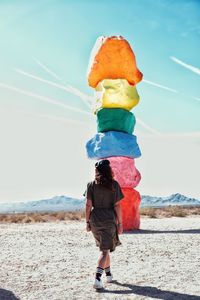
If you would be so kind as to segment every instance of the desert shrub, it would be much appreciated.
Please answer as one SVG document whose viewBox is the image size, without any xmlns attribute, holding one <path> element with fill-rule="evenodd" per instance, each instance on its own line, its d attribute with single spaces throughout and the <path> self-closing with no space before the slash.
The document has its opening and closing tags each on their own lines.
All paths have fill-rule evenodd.
<svg viewBox="0 0 200 300">
<path fill-rule="evenodd" d="M 80 211 L 66 212 L 43 212 L 27 213 L 5 214 L 0 214 L 0 223 L 27 223 L 48 222 L 55 222 L 71 220 L 75 220 L 79 221 L 85 218 L 85 210 L 78 210 Z M 200 215 L 200 207 L 189 207 L 173 206 L 169 206 L 164 208 L 140 208 L 141 217 L 158 218 L 173 217 L 185 217 L 191 215 Z"/>
<path fill-rule="evenodd" d="M 155 208 L 140 208 L 140 213 L 142 216 L 146 216 L 152 218 L 157 218 L 157 209 Z"/>
</svg>

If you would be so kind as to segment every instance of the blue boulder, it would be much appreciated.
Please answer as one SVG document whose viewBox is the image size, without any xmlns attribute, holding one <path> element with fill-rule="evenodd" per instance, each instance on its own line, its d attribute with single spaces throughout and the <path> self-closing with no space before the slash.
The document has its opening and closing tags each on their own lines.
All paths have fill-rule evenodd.
<svg viewBox="0 0 200 300">
<path fill-rule="evenodd" d="M 98 133 L 90 140 L 87 142 L 86 147 L 88 158 L 93 159 L 97 159 L 97 160 L 102 158 L 116 156 L 124 156 L 132 158 L 137 158 L 141 156 L 141 153 L 138 145 L 136 140 L 136 136 L 131 134 L 115 131 L 107 131 L 109 132 Z"/>
</svg>

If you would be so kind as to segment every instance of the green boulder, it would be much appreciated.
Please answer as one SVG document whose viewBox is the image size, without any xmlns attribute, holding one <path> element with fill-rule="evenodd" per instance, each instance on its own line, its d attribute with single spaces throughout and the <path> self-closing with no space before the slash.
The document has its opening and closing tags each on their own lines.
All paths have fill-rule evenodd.
<svg viewBox="0 0 200 300">
<path fill-rule="evenodd" d="M 99 132 L 114 131 L 121 131 L 127 133 L 132 134 L 134 129 L 135 123 L 135 118 L 134 114 L 127 110 L 119 108 L 102 108 L 104 109 L 100 109 L 97 113 L 97 131 Z"/>
</svg>

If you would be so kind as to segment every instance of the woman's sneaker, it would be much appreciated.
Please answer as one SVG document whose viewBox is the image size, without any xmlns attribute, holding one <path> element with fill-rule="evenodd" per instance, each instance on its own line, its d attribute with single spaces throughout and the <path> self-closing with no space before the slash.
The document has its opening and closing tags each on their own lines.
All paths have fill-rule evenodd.
<svg viewBox="0 0 200 300">
<path fill-rule="evenodd" d="M 106 275 L 107 283 L 111 283 L 113 281 L 113 277 L 112 274 L 107 276 Z"/>
<path fill-rule="evenodd" d="M 96 278 L 93 286 L 95 289 L 102 289 L 103 287 L 102 281 L 97 279 Z"/>
</svg>

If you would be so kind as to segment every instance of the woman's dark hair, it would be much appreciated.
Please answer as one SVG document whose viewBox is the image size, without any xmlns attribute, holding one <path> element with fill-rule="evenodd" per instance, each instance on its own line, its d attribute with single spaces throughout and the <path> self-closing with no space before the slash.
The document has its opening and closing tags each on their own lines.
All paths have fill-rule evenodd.
<svg viewBox="0 0 200 300">
<path fill-rule="evenodd" d="M 102 160 L 98 162 L 95 165 L 96 172 L 95 177 L 96 183 L 101 185 L 111 190 L 113 190 L 113 175 L 112 170 L 110 166 L 110 161 L 108 160 Z"/>
</svg>

